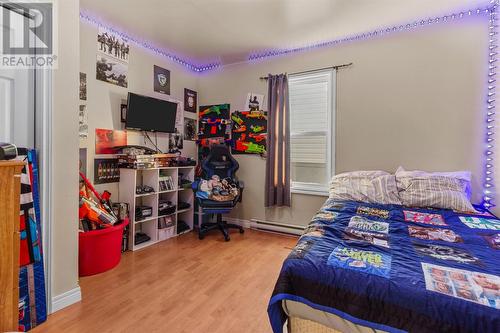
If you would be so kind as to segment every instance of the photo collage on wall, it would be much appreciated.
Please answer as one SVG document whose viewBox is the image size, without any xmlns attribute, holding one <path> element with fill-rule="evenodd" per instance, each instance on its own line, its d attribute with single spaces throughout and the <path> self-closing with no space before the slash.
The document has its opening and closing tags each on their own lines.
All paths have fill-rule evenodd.
<svg viewBox="0 0 500 333">
<path fill-rule="evenodd" d="M 231 114 L 232 126 L 232 139 L 233 141 L 232 154 L 258 154 L 263 155 L 266 153 L 267 139 L 267 112 L 263 111 L 262 110 L 264 95 L 249 93 L 244 105 L 246 111 L 236 111 Z"/>
<path fill-rule="evenodd" d="M 129 41 L 118 34 L 110 30 L 103 27 L 99 27 L 97 38 L 97 49 L 98 51 L 96 59 L 96 79 L 102 81 L 126 88 L 128 87 L 128 67 L 130 48 Z"/>
<path fill-rule="evenodd" d="M 84 139 L 88 137 L 88 122 L 87 105 L 83 103 L 87 100 L 87 75 L 81 72 L 79 77 L 80 81 L 79 88 L 79 98 L 82 102 L 79 106 L 79 137 Z"/>
</svg>

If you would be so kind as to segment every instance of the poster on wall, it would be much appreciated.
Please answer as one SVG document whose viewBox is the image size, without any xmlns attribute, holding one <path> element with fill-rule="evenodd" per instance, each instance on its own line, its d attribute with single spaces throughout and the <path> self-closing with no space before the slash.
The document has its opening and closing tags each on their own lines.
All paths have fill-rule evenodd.
<svg viewBox="0 0 500 333">
<path fill-rule="evenodd" d="M 102 184 L 120 182 L 120 173 L 118 159 L 94 159 L 94 184 Z"/>
<path fill-rule="evenodd" d="M 82 138 L 87 138 L 88 136 L 88 121 L 87 106 L 85 105 L 79 105 L 79 137 Z"/>
<path fill-rule="evenodd" d="M 127 132 L 123 130 L 96 129 L 95 132 L 95 155 L 108 154 L 114 154 L 114 150 L 113 147 L 123 146 L 127 145 Z"/>
<path fill-rule="evenodd" d="M 110 83 L 121 87 L 128 88 L 128 68 L 127 64 L 116 60 L 110 57 L 102 55 L 97 55 L 96 68 L 96 79 L 105 82 Z"/>
<path fill-rule="evenodd" d="M 267 136 L 267 112 L 263 111 L 236 111 L 231 114 L 232 126 L 232 137 L 233 141 L 232 154 L 266 154 Z"/>
<path fill-rule="evenodd" d="M 184 110 L 189 112 L 196 113 L 197 107 L 197 92 L 186 88 L 184 90 Z"/>
<path fill-rule="evenodd" d="M 225 137 L 230 129 L 229 125 L 231 121 L 229 120 L 230 112 L 230 104 L 221 104 L 217 105 L 208 105 L 199 107 L 199 127 L 198 138 L 202 139 L 220 137 Z"/>
<path fill-rule="evenodd" d="M 170 71 L 161 67 L 155 65 L 154 68 L 154 91 L 160 93 L 170 95 L 170 84 L 171 86 L 170 77 Z"/>
<path fill-rule="evenodd" d="M 79 96 L 80 100 L 87 100 L 87 77 L 86 73 L 84 73 L 80 72 L 80 79 L 79 92 Z"/>
<path fill-rule="evenodd" d="M 197 133 L 196 124 L 196 119 L 188 118 L 184 117 L 184 139 L 190 141 L 195 141 L 196 139 L 196 131 Z"/>
<path fill-rule="evenodd" d="M 129 61 L 130 46 L 129 41 L 118 34 L 106 28 L 101 26 L 98 31 L 97 40 L 97 49 L 99 53 L 104 54 L 108 57 L 117 60 L 124 63 L 128 63 Z"/>
<path fill-rule="evenodd" d="M 264 95 L 260 94 L 250 93 L 248 93 L 247 98 L 245 102 L 244 107 L 243 109 L 247 109 L 251 111 L 255 111 L 262 110 L 264 106 L 263 104 L 264 102 Z"/>
<path fill-rule="evenodd" d="M 176 128 L 176 132 L 169 135 L 169 152 L 171 153 L 175 153 L 183 149 L 183 136 L 181 132 Z"/>
</svg>

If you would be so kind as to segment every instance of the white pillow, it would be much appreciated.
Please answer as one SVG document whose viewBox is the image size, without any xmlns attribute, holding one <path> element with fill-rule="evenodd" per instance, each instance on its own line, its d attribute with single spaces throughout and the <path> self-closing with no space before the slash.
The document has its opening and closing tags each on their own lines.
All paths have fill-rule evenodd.
<svg viewBox="0 0 500 333">
<path fill-rule="evenodd" d="M 470 172 L 453 172 L 431 173 L 420 171 L 405 171 L 400 167 L 396 173 L 396 180 L 399 196 L 404 206 L 413 207 L 429 207 L 445 209 L 449 209 L 462 212 L 473 212 L 475 211 L 470 201 Z"/>
<path fill-rule="evenodd" d="M 396 183 L 395 176 L 383 171 L 357 171 L 353 172 L 343 173 L 333 177 L 330 183 L 330 198 L 336 200 L 346 200 L 363 202 L 381 204 L 401 204 L 398 194 Z"/>
<path fill-rule="evenodd" d="M 439 176 L 453 178 L 460 180 L 465 183 L 465 194 L 470 201 L 471 195 L 471 181 L 472 175 L 470 171 L 443 172 L 429 172 L 417 170 L 409 171 L 405 170 L 402 166 L 399 166 L 396 172 L 396 178 L 426 177 Z"/>
</svg>

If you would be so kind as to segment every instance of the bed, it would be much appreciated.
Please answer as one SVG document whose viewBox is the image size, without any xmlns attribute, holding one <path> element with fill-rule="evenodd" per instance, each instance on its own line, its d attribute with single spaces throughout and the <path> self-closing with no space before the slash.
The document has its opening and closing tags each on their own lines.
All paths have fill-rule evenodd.
<svg viewBox="0 0 500 333">
<path fill-rule="evenodd" d="M 290 333 L 303 332 L 484 332 L 498 332 L 500 328 L 500 222 L 490 213 L 465 214 L 443 209 L 408 208 L 400 205 L 368 203 L 328 199 L 312 220 L 284 263 L 268 306 L 268 313 L 274 333 L 281 333 L 287 320 Z"/>
</svg>

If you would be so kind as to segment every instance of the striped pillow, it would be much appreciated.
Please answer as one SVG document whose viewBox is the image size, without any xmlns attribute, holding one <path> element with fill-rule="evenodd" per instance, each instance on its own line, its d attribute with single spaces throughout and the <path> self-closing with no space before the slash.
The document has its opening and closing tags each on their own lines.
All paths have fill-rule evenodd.
<svg viewBox="0 0 500 333">
<path fill-rule="evenodd" d="M 462 179 L 450 177 L 430 175 L 423 175 L 409 176 L 396 173 L 396 181 L 400 197 L 403 205 L 410 207 L 428 207 L 445 209 L 449 209 L 461 212 L 476 212 L 468 198 L 467 191 L 468 187 L 470 186 L 468 182 Z"/>
<path fill-rule="evenodd" d="M 381 204 L 401 204 L 398 194 L 395 178 L 395 176 L 383 171 L 357 171 L 337 175 L 333 177 L 330 183 L 330 198 L 336 200 L 348 200 Z"/>
</svg>

